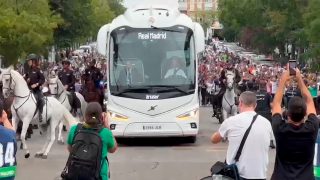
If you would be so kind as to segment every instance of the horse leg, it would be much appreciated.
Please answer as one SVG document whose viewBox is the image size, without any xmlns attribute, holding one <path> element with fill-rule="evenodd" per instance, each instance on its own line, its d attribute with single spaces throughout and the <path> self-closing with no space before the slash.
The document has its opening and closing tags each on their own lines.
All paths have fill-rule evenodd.
<svg viewBox="0 0 320 180">
<path fill-rule="evenodd" d="M 60 121 L 59 125 L 58 126 L 58 144 L 64 145 L 62 144 L 64 144 L 64 140 L 62 134 L 63 125 L 63 121 Z"/>
<path fill-rule="evenodd" d="M 29 126 L 30 122 L 27 118 L 23 118 L 25 119 L 22 119 L 23 123 L 22 127 L 21 136 L 22 147 L 25 151 L 25 158 L 29 158 L 30 156 L 30 155 L 26 142 L 26 136 L 27 130 Z"/>
<path fill-rule="evenodd" d="M 227 119 L 228 114 L 226 110 L 223 108 L 222 109 L 222 115 L 223 121 Z"/>
<path fill-rule="evenodd" d="M 57 121 L 59 122 L 54 121 L 51 117 L 50 128 L 50 133 L 47 134 L 47 144 L 48 142 L 45 152 L 43 154 L 42 159 L 47 159 L 48 154 L 55 140 L 55 130 L 59 123 L 64 124 L 60 122 L 63 122 L 61 121 Z"/>
<path fill-rule="evenodd" d="M 42 150 L 37 152 L 35 155 L 35 158 L 41 158 L 43 156 L 43 152 L 44 153 L 46 148 L 48 144 L 48 142 L 47 140 L 43 146 L 42 145 Z M 44 132 L 42 133 L 47 133 L 48 134 L 45 128 L 42 127 L 44 126 L 40 126 L 40 131 Z"/>
</svg>

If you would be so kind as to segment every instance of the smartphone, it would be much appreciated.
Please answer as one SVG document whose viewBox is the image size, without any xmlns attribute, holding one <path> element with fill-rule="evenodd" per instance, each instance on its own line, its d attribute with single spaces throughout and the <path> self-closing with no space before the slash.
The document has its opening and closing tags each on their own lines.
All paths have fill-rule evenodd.
<svg viewBox="0 0 320 180">
<path fill-rule="evenodd" d="M 297 64 L 296 60 L 289 60 L 289 70 L 290 76 L 292 76 L 296 75 L 296 71 L 295 70 L 297 66 Z"/>
</svg>

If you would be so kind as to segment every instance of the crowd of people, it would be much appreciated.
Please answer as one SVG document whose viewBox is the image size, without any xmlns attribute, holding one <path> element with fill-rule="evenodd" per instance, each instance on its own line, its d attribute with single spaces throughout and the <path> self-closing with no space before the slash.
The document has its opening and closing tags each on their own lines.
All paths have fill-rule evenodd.
<svg viewBox="0 0 320 180">
<path fill-rule="evenodd" d="M 250 179 L 267 179 L 267 174 L 269 159 L 269 148 L 276 148 L 276 159 L 271 179 L 276 180 L 293 179 L 297 180 L 314 179 L 313 168 L 313 160 L 315 153 L 315 144 L 317 137 L 319 125 L 317 114 L 319 107 L 319 92 L 320 78 L 317 74 L 304 71 L 300 72 L 299 68 L 292 69 L 296 74 L 291 76 L 289 66 L 277 64 L 271 65 L 256 64 L 252 59 L 242 58 L 213 42 L 212 44 L 206 47 L 204 57 L 199 63 L 199 90 L 202 106 L 212 105 L 215 117 L 216 108 L 221 108 L 221 101 L 226 88 L 226 71 L 232 71 L 235 75 L 234 80 L 239 98 L 237 103 L 239 114 L 228 118 L 221 125 L 218 131 L 212 135 L 211 142 L 217 143 L 226 139 L 229 141 L 226 157 L 226 164 L 236 164 L 240 176 L 243 180 Z M 100 98 L 95 102 L 89 103 L 85 113 L 84 124 L 79 124 L 71 127 L 68 137 L 68 148 L 70 155 L 62 175 L 63 179 L 74 179 L 94 177 L 106 180 L 109 176 L 107 153 L 116 152 L 117 144 L 109 128 L 108 120 Z M 43 105 L 42 99 L 42 88 L 46 86 L 45 76 L 56 75 L 61 81 L 64 86 L 65 90 L 69 91 L 73 99 L 73 110 L 77 111 L 79 107 L 76 99 L 75 92 L 84 92 L 82 85 L 92 84 L 95 89 L 101 89 L 101 81 L 105 79 L 106 66 L 91 55 L 87 55 L 74 60 L 72 55 L 68 55 L 61 53 L 62 63 L 51 63 L 46 66 L 40 63 L 38 55 L 30 54 L 27 58 L 26 64 L 20 70 L 29 87 L 37 97 L 39 111 L 41 114 Z M 14 179 L 16 168 L 16 161 L 15 156 L 17 149 L 14 130 L 8 118 L 2 101 L 0 101 L 0 149 L 7 158 L 0 167 L 5 169 L 0 174 L 0 178 Z M 83 162 L 73 157 L 86 157 L 81 152 L 88 151 L 97 153 L 89 159 L 82 159 L 92 163 L 84 169 Z M 241 155 L 236 155 L 240 144 L 245 139 Z M 173 70 L 168 75 L 178 73 Z M 41 70 L 46 70 L 47 75 Z M 38 122 L 42 121 L 41 115 Z"/>
<path fill-rule="evenodd" d="M 215 110 L 217 101 L 213 101 L 214 97 L 221 95 L 222 97 L 225 90 L 223 87 L 225 83 L 223 73 L 226 69 L 234 71 L 241 76 L 241 81 L 236 82 L 239 97 L 238 114 L 227 119 L 222 123 L 218 131 L 212 135 L 211 140 L 214 144 L 226 139 L 229 141 L 226 158 L 226 163 L 229 165 L 235 164 L 238 170 L 238 174 L 241 179 L 267 179 L 267 175 L 269 159 L 269 148 L 276 148 L 276 158 L 274 168 L 271 179 L 276 180 L 292 179 L 296 180 L 315 179 L 313 168 L 313 160 L 315 153 L 315 145 L 318 133 L 319 123 L 317 115 L 319 96 L 319 76 L 315 73 L 301 72 L 298 68 L 294 69 L 290 69 L 289 65 L 274 64 L 273 66 L 261 65 L 257 65 L 250 59 L 242 59 L 229 52 L 218 47 L 214 43 L 206 48 L 206 55 L 200 65 L 200 81 L 201 104 L 205 106 L 211 103 Z M 225 175 L 222 171 L 212 172 L 212 173 Z M 290 71 L 294 71 L 296 75 L 290 75 Z"/>
<path fill-rule="evenodd" d="M 253 60 L 247 57 L 240 57 L 233 52 L 230 52 L 217 42 L 220 41 L 214 41 L 211 45 L 206 46 L 204 58 L 200 61 L 199 68 L 199 92 L 202 106 L 212 106 L 215 108 L 217 103 L 214 97 L 216 95 L 220 96 L 219 102 L 220 104 L 221 97 L 225 89 L 223 80 L 225 79 L 224 74 L 225 70 L 230 70 L 236 72 L 237 92 L 239 96 L 241 92 L 248 90 L 256 92 L 264 91 L 273 98 L 279 86 L 279 81 L 282 73 L 286 70 L 286 66 L 271 60 L 272 64 L 260 64 Z M 307 72 L 307 68 L 300 66 L 302 70 L 302 76 L 304 81 L 307 86 L 309 91 L 312 95 L 317 112 L 319 112 L 320 96 L 320 73 Z M 300 91 L 295 81 L 291 80 L 286 83 L 284 91 L 283 106 L 287 108 L 290 98 L 300 95 Z"/>
</svg>

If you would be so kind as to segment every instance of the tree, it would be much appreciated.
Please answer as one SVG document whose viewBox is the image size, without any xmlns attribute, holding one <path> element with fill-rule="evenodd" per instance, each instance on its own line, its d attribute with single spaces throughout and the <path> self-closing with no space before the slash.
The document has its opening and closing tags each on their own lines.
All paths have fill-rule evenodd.
<svg viewBox="0 0 320 180">
<path fill-rule="evenodd" d="M 50 0 L 51 10 L 56 14 L 60 14 L 64 21 L 55 31 L 54 38 L 56 44 L 60 47 L 70 47 L 74 43 L 82 43 L 86 41 L 90 38 L 95 37 L 99 28 L 103 25 L 111 21 L 115 16 L 124 13 L 124 7 L 119 3 L 122 1 L 116 0 L 81 0 L 83 1 L 75 0 Z"/>
<path fill-rule="evenodd" d="M 310 46 L 308 52 L 307 58 L 313 58 L 313 62 L 312 65 L 317 65 L 311 67 L 316 67 L 316 71 L 320 69 L 319 65 L 320 61 L 320 11 L 320 1 L 318 0 L 310 0 L 310 3 L 304 16 L 305 33 L 306 33 L 307 38 L 310 43 Z"/>
<path fill-rule="evenodd" d="M 74 0 L 60 1 L 52 0 L 50 4 L 53 11 L 60 14 L 64 21 L 64 23 L 59 25 L 55 30 L 54 35 L 54 39 L 56 44 L 60 47 L 70 47 L 74 42 L 78 42 L 85 41 L 89 34 L 91 29 L 90 24 L 91 26 L 91 21 L 90 16 L 92 15 L 91 0 L 84 0 L 80 1 L 78 0 Z"/>
<path fill-rule="evenodd" d="M 303 47 L 307 46 L 306 35 L 304 31 L 303 15 L 306 11 L 306 8 L 308 4 L 308 0 L 281 0 L 283 1 L 275 0 L 221 0 L 219 5 L 220 7 L 220 20 L 225 27 L 224 32 L 227 40 L 235 41 L 239 41 L 247 47 L 265 53 L 271 53 L 275 47 L 278 47 L 283 55 L 285 54 L 285 49 L 284 47 L 286 43 L 290 43 L 294 45 L 293 52 L 296 47 L 300 51 L 302 51 Z"/>
<path fill-rule="evenodd" d="M 115 16 L 115 12 L 110 9 L 108 1 L 102 0 L 92 0 L 91 5 L 93 9 L 93 13 L 92 14 L 90 17 L 92 26 L 91 29 L 91 34 L 90 32 L 91 37 L 96 37 L 96 35 L 99 29 L 102 25 L 106 24 L 112 20 Z"/>
<path fill-rule="evenodd" d="M 110 8 L 113 12 L 115 16 L 117 16 L 124 13 L 125 9 L 123 5 L 122 6 L 122 1 L 124 0 L 107 0 L 108 3 Z"/>
<path fill-rule="evenodd" d="M 4 64 L 6 65 L 13 64 L 17 62 L 18 58 L 32 52 L 35 53 L 39 53 L 44 51 L 48 45 L 52 43 L 53 37 L 53 30 L 61 20 L 58 16 L 51 14 L 48 4 L 47 0 L 41 0 L 33 1 L 21 0 L 16 2 L 12 1 L 2 1 L 0 4 L 0 54 L 4 56 Z"/>
</svg>

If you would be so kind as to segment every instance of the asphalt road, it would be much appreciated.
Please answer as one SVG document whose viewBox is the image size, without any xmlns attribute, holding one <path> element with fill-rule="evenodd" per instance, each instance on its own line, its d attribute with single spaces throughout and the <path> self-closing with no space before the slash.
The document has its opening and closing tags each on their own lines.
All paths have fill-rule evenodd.
<svg viewBox="0 0 320 180">
<path fill-rule="evenodd" d="M 224 161 L 227 147 L 227 143 L 222 143 L 215 145 L 211 144 L 209 139 L 212 133 L 216 131 L 219 127 L 218 120 L 211 118 L 211 108 L 203 107 L 200 110 L 200 131 L 197 140 L 195 144 L 190 144 L 179 138 L 161 139 L 133 139 L 122 142 L 118 151 L 114 154 L 109 154 L 110 167 L 111 171 L 111 179 L 118 180 L 182 180 L 198 180 L 203 177 L 209 175 L 209 171 L 212 164 L 219 160 Z M 51 151 L 48 156 L 48 159 L 38 159 L 34 158 L 34 154 L 39 150 L 44 143 L 45 137 L 40 136 L 37 130 L 30 141 L 28 140 L 31 156 L 29 159 L 25 159 L 23 152 L 19 150 L 17 157 L 18 165 L 17 180 L 50 180 L 59 179 L 60 174 L 64 167 L 68 155 L 66 145 L 62 145 L 54 144 Z M 275 150 L 270 150 L 270 161 L 268 171 L 269 178 L 272 172 L 275 154 Z"/>
</svg>

